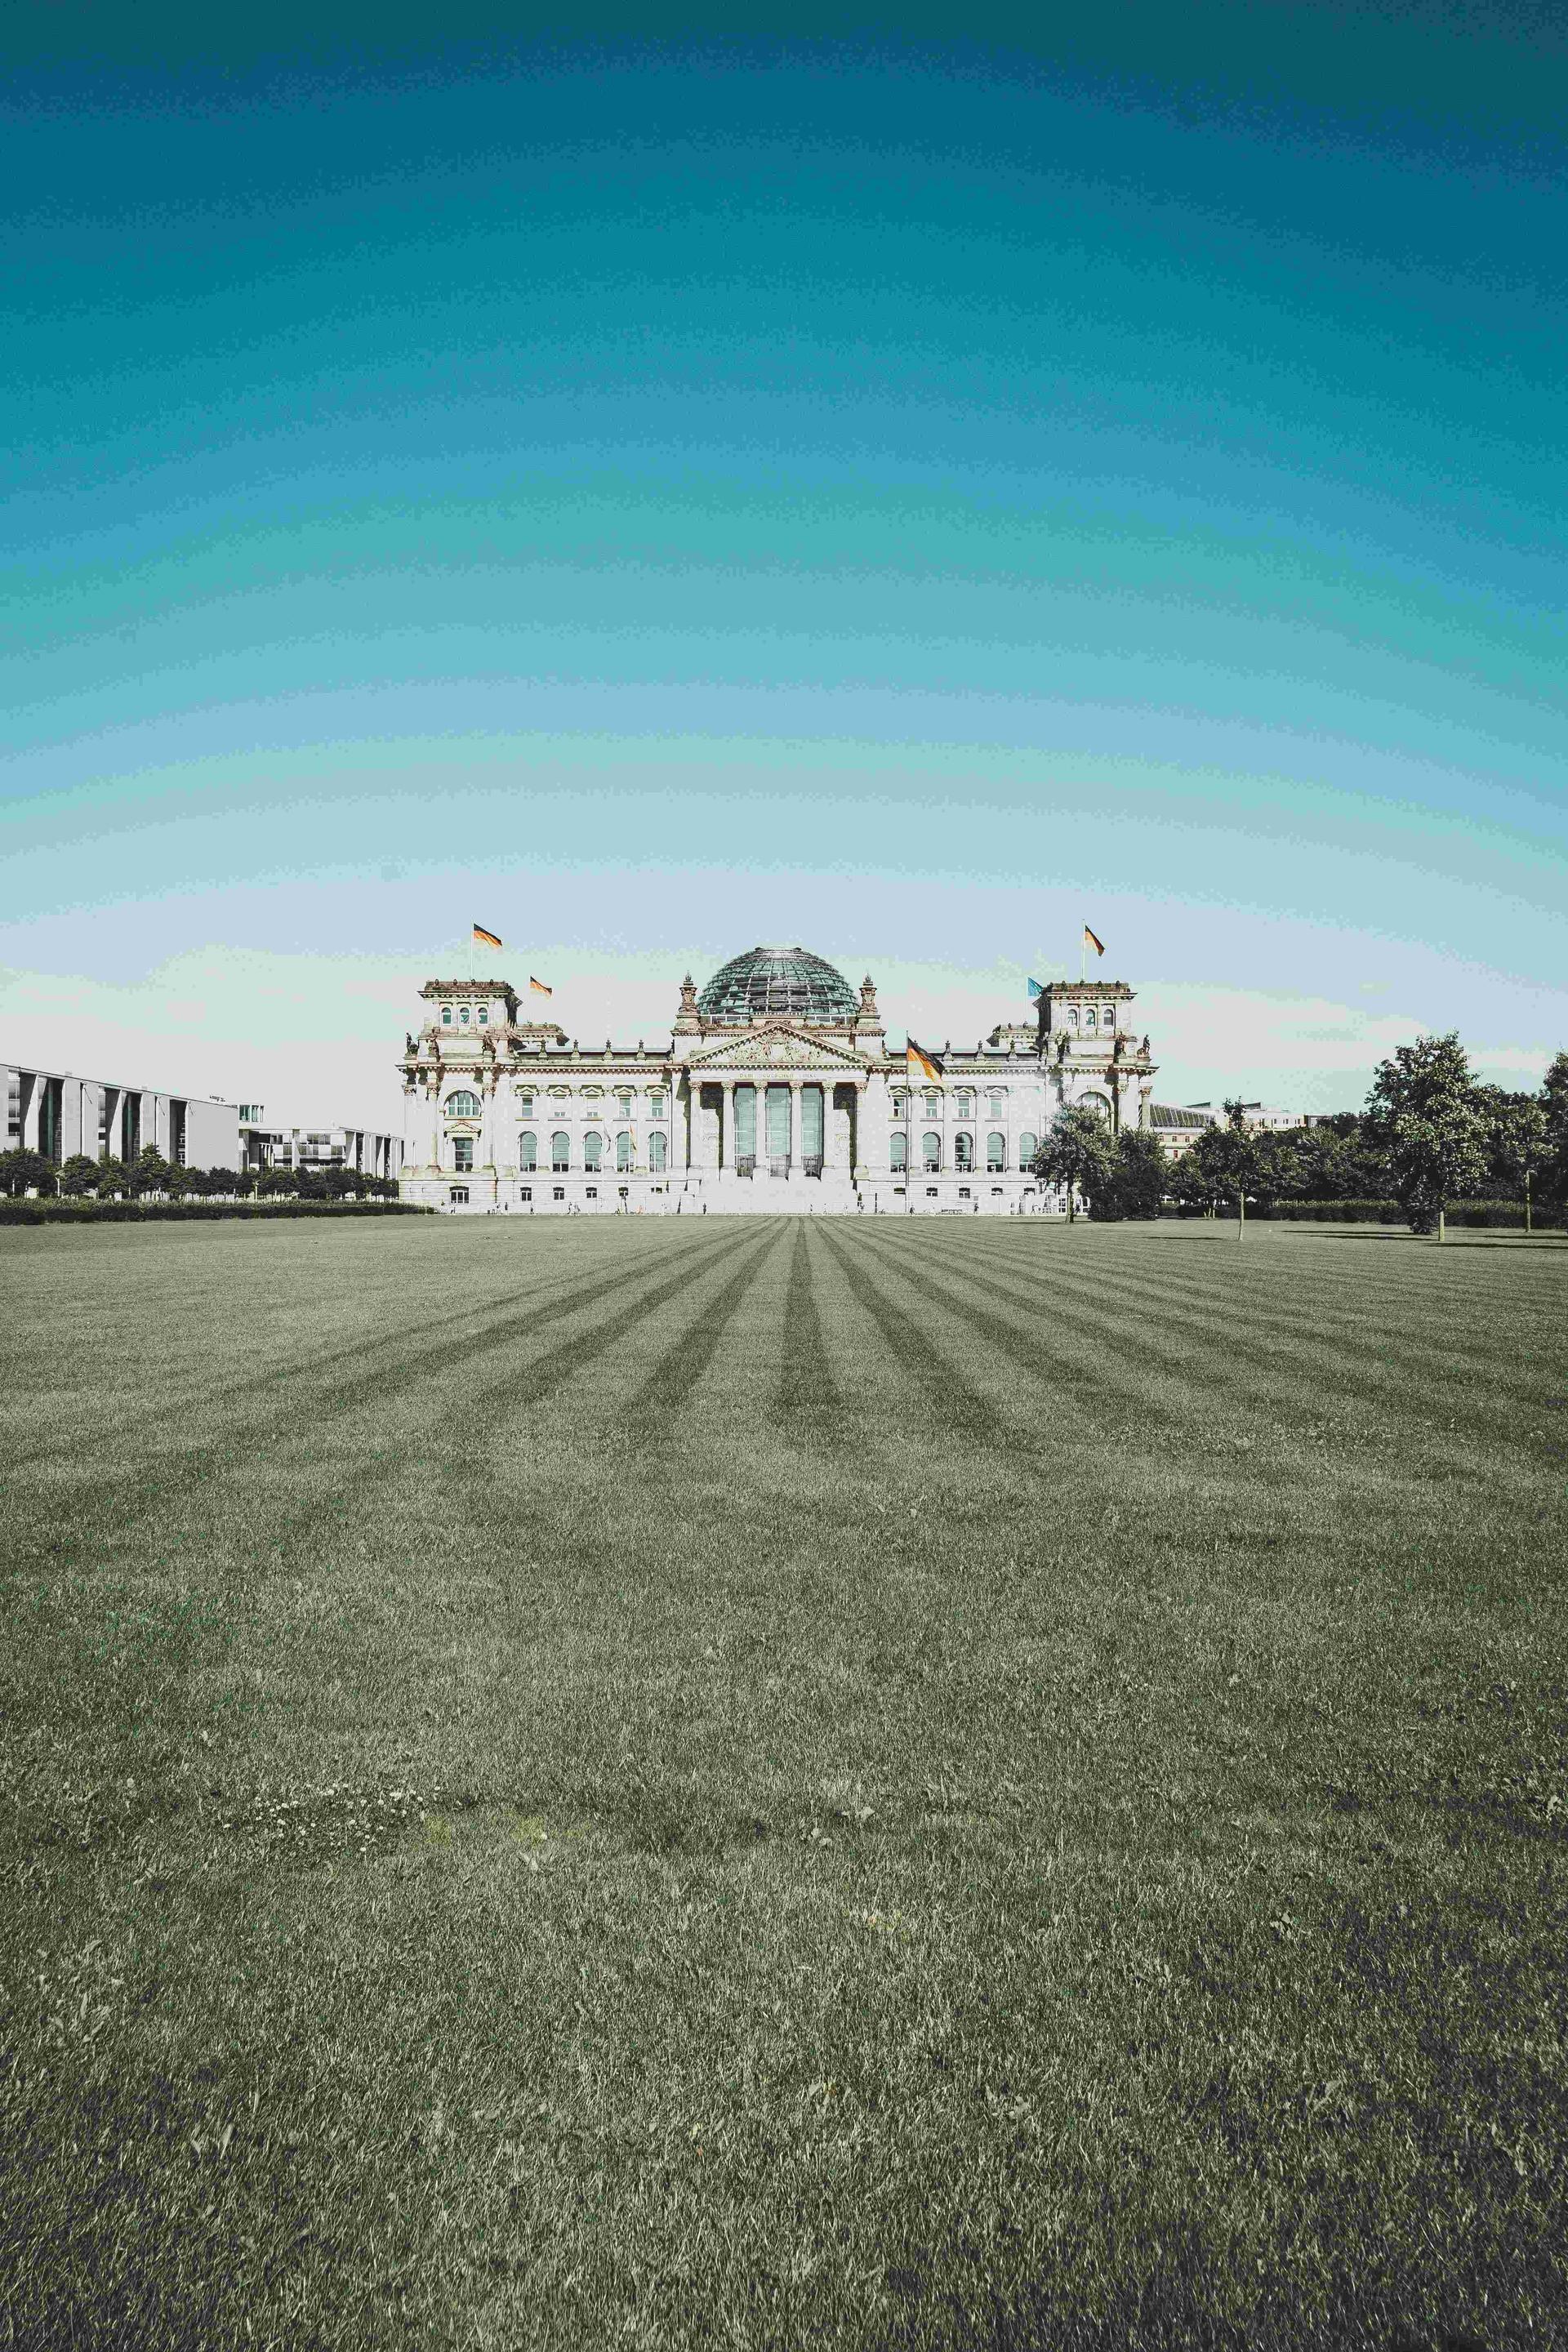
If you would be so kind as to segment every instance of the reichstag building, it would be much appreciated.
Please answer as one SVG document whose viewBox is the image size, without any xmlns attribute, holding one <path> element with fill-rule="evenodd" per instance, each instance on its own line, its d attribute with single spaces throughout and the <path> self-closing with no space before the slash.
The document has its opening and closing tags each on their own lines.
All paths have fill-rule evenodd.
<svg viewBox="0 0 1568 2352">
<path fill-rule="evenodd" d="M 1058 1213 L 1064 1203 L 1030 1173 L 1038 1139 L 1064 1107 L 1090 1107 L 1115 1128 L 1149 1124 L 1154 1074 L 1148 1044 L 1125 1024 L 1134 992 L 1121 982 L 1051 982 L 1025 1021 L 1000 1023 L 982 1043 L 889 1049 L 872 979 L 855 988 L 828 962 L 801 947 L 754 947 L 724 964 L 700 990 L 685 979 L 668 1042 L 595 1047 L 570 1039 L 556 1024 L 521 1018 L 517 992 L 503 980 L 431 980 L 421 992 L 428 1014 L 400 1062 L 406 1115 L 401 1189 L 405 1199 L 469 1213 Z"/>
</svg>

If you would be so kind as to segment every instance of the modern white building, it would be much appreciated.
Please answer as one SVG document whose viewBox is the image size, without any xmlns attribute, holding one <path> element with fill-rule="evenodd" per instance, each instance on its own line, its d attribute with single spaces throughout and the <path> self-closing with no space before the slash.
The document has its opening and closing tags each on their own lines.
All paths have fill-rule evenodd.
<svg viewBox="0 0 1568 2352">
<path fill-rule="evenodd" d="M 431 980 L 422 991 L 427 1016 L 400 1061 L 405 1111 L 401 1192 L 405 1199 L 471 1213 L 1050 1213 L 1064 1206 L 1030 1172 L 1038 1140 L 1063 1108 L 1089 1107 L 1115 1129 L 1149 1126 L 1155 1066 L 1126 1024 L 1134 992 L 1119 980 L 1051 983 L 1027 1022 L 1002 1023 L 975 1045 L 925 1045 L 930 1075 L 888 1044 L 871 978 L 856 990 L 828 962 L 799 947 L 755 947 L 727 962 L 700 992 L 687 976 L 668 1042 L 593 1047 L 570 1040 L 557 1024 L 521 1020 L 517 993 L 503 979 Z"/>
<path fill-rule="evenodd" d="M 319 1129 L 268 1125 L 262 1105 L 240 1105 L 239 1133 L 240 1168 L 245 1171 L 284 1167 L 312 1173 L 337 1167 L 391 1180 L 399 1176 L 403 1155 L 403 1138 L 391 1133 L 342 1126 Z"/>
<path fill-rule="evenodd" d="M 71 1073 L 40 1070 L 12 1062 L 0 1066 L 5 1089 L 6 1114 L 4 1150 L 33 1150 L 58 1165 L 76 1155 L 133 1160 L 143 1149 L 154 1147 L 172 1166 L 237 1166 L 239 1121 L 236 1106 L 217 1099 L 189 1097 L 121 1080 L 79 1077 Z"/>
</svg>

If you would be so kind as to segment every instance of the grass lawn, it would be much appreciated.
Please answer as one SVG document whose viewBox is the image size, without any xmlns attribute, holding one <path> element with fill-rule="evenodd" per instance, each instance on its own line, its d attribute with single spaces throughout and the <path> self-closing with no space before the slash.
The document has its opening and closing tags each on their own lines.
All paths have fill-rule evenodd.
<svg viewBox="0 0 1568 2352">
<path fill-rule="evenodd" d="M 5 1854 L 0 2346 L 318 2347 L 1559 2345 L 1568 2340 L 1563 2213 L 1568 2204 L 1568 1651 L 1563 1606 L 1568 1412 L 1568 1243 L 1468 1236 L 1443 1247 L 1350 1228 L 1060 1228 L 1039 1222 L 439 1220 L 4 1234 Z"/>
</svg>

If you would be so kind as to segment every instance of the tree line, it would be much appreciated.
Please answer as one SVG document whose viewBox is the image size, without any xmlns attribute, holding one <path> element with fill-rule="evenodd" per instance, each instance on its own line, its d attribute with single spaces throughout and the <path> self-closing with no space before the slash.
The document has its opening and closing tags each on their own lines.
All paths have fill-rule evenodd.
<svg viewBox="0 0 1568 2352">
<path fill-rule="evenodd" d="M 1225 1122 L 1206 1130 L 1183 1158 L 1169 1161 L 1150 1129 L 1111 1133 L 1101 1117 L 1083 1109 L 1064 1111 L 1042 1143 L 1032 1166 L 1041 1180 L 1068 1188 L 1069 1216 L 1080 1196 L 1097 1220 L 1154 1216 L 1166 1202 L 1215 1212 L 1289 1202 L 1396 1202 L 1412 1231 L 1441 1234 L 1448 1203 L 1483 1199 L 1522 1202 L 1527 1229 L 1538 1212 L 1561 1220 L 1568 1212 L 1568 1052 L 1556 1055 L 1538 1092 L 1510 1090 L 1477 1081 L 1457 1033 L 1419 1037 L 1379 1065 L 1364 1111 L 1342 1113 L 1311 1128 L 1267 1133 L 1248 1128 L 1241 1102 L 1226 1102 Z"/>
<path fill-rule="evenodd" d="M 172 1165 L 152 1146 L 129 1162 L 107 1156 L 98 1160 L 76 1153 L 58 1166 L 37 1150 L 20 1149 L 0 1153 L 0 1192 L 15 1197 L 33 1191 L 46 1197 L 115 1199 L 298 1198 L 324 1200 L 398 1198 L 397 1181 L 340 1166 L 311 1170 L 285 1167 L 241 1171 L 216 1166 L 205 1170 Z"/>
</svg>

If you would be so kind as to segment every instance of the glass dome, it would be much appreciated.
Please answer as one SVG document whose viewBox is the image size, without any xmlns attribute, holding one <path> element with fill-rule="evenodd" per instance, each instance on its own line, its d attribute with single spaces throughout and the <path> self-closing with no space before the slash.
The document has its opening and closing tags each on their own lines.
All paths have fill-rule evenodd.
<svg viewBox="0 0 1568 2352">
<path fill-rule="evenodd" d="M 854 1021 L 859 1008 L 859 998 L 840 973 L 824 960 L 800 947 L 758 946 L 731 960 L 711 977 L 698 996 L 698 1010 L 705 1021 L 725 1023 L 754 1022 L 769 1015 L 787 1015 L 809 1024 L 837 1024 Z"/>
</svg>

